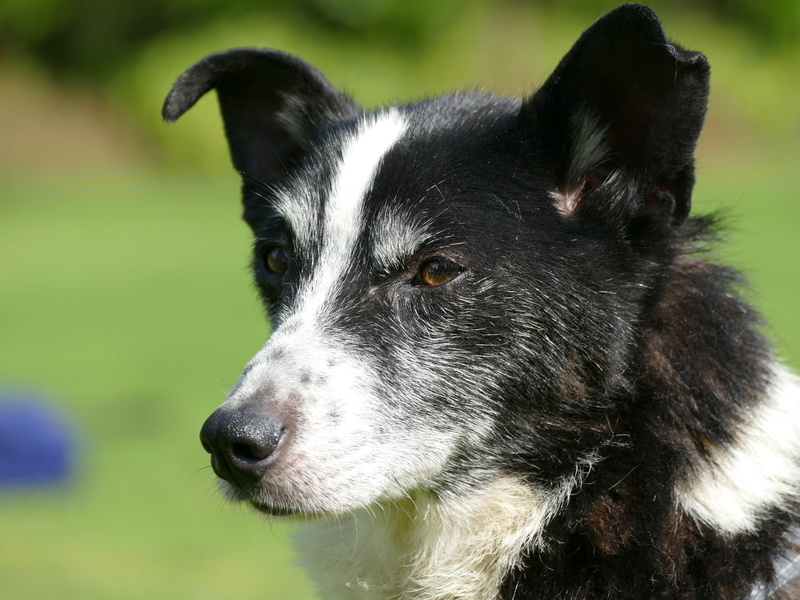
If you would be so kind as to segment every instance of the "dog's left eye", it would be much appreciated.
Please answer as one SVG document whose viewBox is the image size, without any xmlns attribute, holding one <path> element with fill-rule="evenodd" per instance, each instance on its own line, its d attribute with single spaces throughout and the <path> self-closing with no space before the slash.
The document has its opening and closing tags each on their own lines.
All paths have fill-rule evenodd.
<svg viewBox="0 0 800 600">
<path fill-rule="evenodd" d="M 284 275 L 288 271 L 289 265 L 289 253 L 285 247 L 278 245 L 273 245 L 266 248 L 263 254 L 263 263 L 265 268 L 270 275 L 279 277 Z"/>
<path fill-rule="evenodd" d="M 416 283 L 426 286 L 431 287 L 442 285 L 451 281 L 457 277 L 463 270 L 461 266 L 449 260 L 441 258 L 433 258 L 422 263 L 415 278 Z"/>
</svg>

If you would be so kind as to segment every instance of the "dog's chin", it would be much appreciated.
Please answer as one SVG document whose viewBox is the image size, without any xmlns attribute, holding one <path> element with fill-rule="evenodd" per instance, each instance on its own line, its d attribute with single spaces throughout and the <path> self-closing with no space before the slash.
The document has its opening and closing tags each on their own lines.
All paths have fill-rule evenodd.
<svg viewBox="0 0 800 600">
<path fill-rule="evenodd" d="M 336 501 L 330 502 L 330 494 L 325 502 L 317 498 L 306 498 L 298 499 L 270 493 L 258 486 L 243 488 L 220 479 L 220 488 L 224 495 L 230 502 L 246 504 L 258 512 L 273 517 L 283 517 L 304 520 L 308 519 L 314 520 L 320 517 L 345 514 L 378 503 L 391 502 L 399 497 L 405 497 L 407 494 L 393 495 L 370 495 L 353 497 L 343 493 L 335 496 Z"/>
<path fill-rule="evenodd" d="M 311 516 L 318 514 L 298 506 L 287 505 L 286 503 L 273 502 L 269 499 L 266 499 L 258 494 L 250 495 L 237 490 L 232 493 L 230 489 L 227 495 L 229 499 L 235 502 L 241 502 L 249 505 L 254 509 L 259 512 L 272 517 L 287 517 L 285 518 Z"/>
<path fill-rule="evenodd" d="M 358 506 L 351 507 L 334 507 L 330 508 L 306 506 L 297 506 L 287 505 L 283 503 L 273 503 L 262 498 L 248 498 L 242 500 L 255 510 L 263 514 L 271 517 L 284 518 L 291 521 L 312 521 L 329 516 L 340 515 L 359 508 Z"/>
<path fill-rule="evenodd" d="M 242 502 L 247 504 L 255 510 L 267 516 L 295 520 L 314 519 L 329 513 L 325 510 L 319 508 L 292 504 L 284 501 L 274 501 L 270 498 L 258 493 L 250 495 L 240 491 L 236 491 L 228 494 L 229 499 L 238 502 Z"/>
<path fill-rule="evenodd" d="M 248 504 L 257 511 L 266 515 L 277 517 L 285 517 L 300 516 L 309 514 L 309 512 L 300 507 L 291 506 L 284 503 L 273 502 L 257 490 L 245 490 L 233 485 L 227 481 L 219 479 L 220 488 L 224 496 L 231 502 Z"/>
</svg>

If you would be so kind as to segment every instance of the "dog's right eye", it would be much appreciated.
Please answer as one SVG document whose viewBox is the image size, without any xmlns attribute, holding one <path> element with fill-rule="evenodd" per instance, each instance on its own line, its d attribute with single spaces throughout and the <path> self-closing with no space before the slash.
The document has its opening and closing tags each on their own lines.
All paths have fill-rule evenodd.
<svg viewBox="0 0 800 600">
<path fill-rule="evenodd" d="M 459 265 L 449 260 L 442 258 L 433 258 L 426 261 L 421 265 L 417 274 L 414 280 L 415 284 L 431 287 L 436 287 L 452 281 L 465 270 Z"/>
<path fill-rule="evenodd" d="M 272 276 L 279 277 L 285 275 L 289 267 L 289 254 L 286 248 L 280 245 L 271 245 L 264 250 L 263 257 L 263 264 L 266 271 Z"/>
</svg>

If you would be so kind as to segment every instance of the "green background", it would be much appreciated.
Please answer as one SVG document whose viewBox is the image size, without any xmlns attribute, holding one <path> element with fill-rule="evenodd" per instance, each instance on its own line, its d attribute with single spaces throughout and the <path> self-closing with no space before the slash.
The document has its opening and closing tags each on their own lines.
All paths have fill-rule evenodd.
<svg viewBox="0 0 800 600">
<path fill-rule="evenodd" d="M 197 435 L 204 419 L 222 400 L 244 364 L 261 345 L 269 332 L 247 272 L 250 233 L 239 219 L 238 180 L 230 168 L 214 98 L 205 99 L 174 126 L 160 123 L 160 102 L 176 75 L 207 52 L 238 45 L 274 46 L 303 56 L 368 106 L 476 85 L 506 94 L 526 94 L 539 85 L 584 27 L 612 4 L 600 2 L 376 2 L 351 0 L 265 3 L 196 1 L 138 3 L 38 0 L 0 6 L 0 313 L 0 391 L 24 389 L 41 393 L 67 415 L 79 435 L 76 474 L 56 488 L 0 489 L 0 600 L 85 599 L 313 599 L 313 590 L 291 554 L 288 528 L 221 499 Z M 772 323 L 770 334 L 787 363 L 800 368 L 799 282 L 800 168 L 800 46 L 794 2 L 755 18 L 746 1 L 655 4 L 672 39 L 706 53 L 713 67 L 711 111 L 699 150 L 695 211 L 726 210 L 731 233 L 721 255 L 750 275 L 754 301 Z"/>
</svg>

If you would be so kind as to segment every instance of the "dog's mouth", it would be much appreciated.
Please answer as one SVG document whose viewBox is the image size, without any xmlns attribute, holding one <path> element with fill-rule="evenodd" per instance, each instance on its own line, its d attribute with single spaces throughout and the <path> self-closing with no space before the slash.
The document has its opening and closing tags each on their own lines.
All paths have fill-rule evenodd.
<svg viewBox="0 0 800 600">
<path fill-rule="evenodd" d="M 221 489 L 223 493 L 230 502 L 243 503 L 248 505 L 259 512 L 272 517 L 294 517 L 313 516 L 317 513 L 308 510 L 266 497 L 262 490 L 256 488 L 246 489 L 225 480 L 221 480 Z"/>
<path fill-rule="evenodd" d="M 258 512 L 271 517 L 302 519 L 313 519 L 328 513 L 324 508 L 304 505 L 304 503 L 297 503 L 279 493 L 275 495 L 275 490 L 270 491 L 260 482 L 254 485 L 243 486 L 223 479 L 219 479 L 220 489 L 229 502 L 246 504 Z"/>
<path fill-rule="evenodd" d="M 266 504 L 260 501 L 251 499 L 247 501 L 253 508 L 262 513 L 275 517 L 292 517 L 305 516 L 309 514 L 299 509 Z"/>
</svg>

